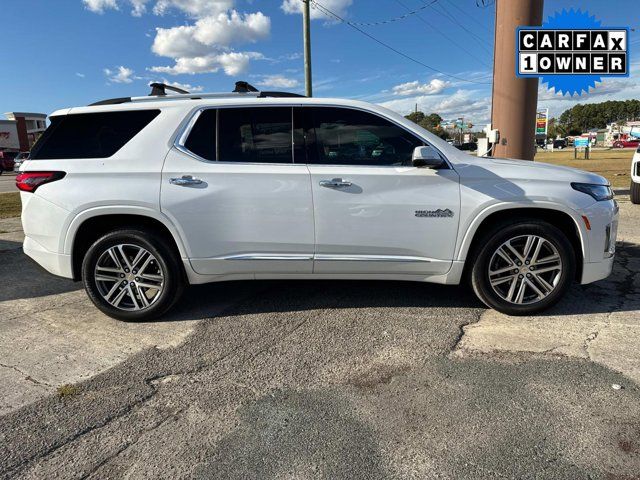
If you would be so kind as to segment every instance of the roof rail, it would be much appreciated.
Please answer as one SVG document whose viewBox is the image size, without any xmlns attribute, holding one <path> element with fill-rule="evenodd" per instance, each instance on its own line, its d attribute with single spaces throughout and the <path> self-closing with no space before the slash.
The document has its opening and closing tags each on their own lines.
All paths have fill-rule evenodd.
<svg viewBox="0 0 640 480">
<path fill-rule="evenodd" d="M 270 91 L 261 91 L 258 96 L 258 98 L 283 98 L 292 97 L 303 98 L 306 96 L 300 94 L 288 92 Z"/>
<path fill-rule="evenodd" d="M 99 101 L 88 105 L 91 106 L 108 105 L 117 104 L 128 103 L 132 101 L 132 97 L 121 97 L 119 98 L 115 98 Z"/>
<path fill-rule="evenodd" d="M 305 96 L 300 94 L 287 92 L 271 91 L 261 91 L 247 82 L 238 80 L 232 93 L 190 93 L 182 89 L 167 84 L 154 82 L 149 85 L 152 89 L 151 93 L 147 96 L 139 97 L 124 97 L 108 99 L 96 102 L 88 106 L 111 105 L 129 103 L 148 102 L 160 100 L 184 100 L 188 99 L 197 100 L 207 98 L 231 98 L 238 95 L 261 98 L 304 98 Z M 177 93 L 175 94 L 167 95 L 167 89 Z"/>
</svg>

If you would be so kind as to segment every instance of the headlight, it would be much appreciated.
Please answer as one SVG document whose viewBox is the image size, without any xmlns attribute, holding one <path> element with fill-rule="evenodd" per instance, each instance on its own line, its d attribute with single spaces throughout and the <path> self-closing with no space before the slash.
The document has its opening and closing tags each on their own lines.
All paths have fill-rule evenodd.
<svg viewBox="0 0 640 480">
<path fill-rule="evenodd" d="M 580 183 L 570 183 L 573 189 L 589 195 L 597 201 L 604 201 L 613 199 L 613 192 L 609 185 L 604 185 L 590 184 Z"/>
</svg>

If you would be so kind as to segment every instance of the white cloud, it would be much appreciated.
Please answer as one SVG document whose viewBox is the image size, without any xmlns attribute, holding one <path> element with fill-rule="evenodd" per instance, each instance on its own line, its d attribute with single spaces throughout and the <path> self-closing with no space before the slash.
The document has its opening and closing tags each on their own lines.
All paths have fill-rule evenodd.
<svg viewBox="0 0 640 480">
<path fill-rule="evenodd" d="M 450 82 L 435 78 L 428 83 L 422 84 L 418 81 L 409 82 L 394 86 L 392 89 L 394 95 L 401 95 L 401 96 L 422 94 L 425 95 L 433 95 L 443 92 L 450 84 Z"/>
<path fill-rule="evenodd" d="M 417 103 L 418 110 L 428 113 L 437 113 L 446 120 L 461 117 L 469 120 L 475 124 L 479 124 L 488 123 L 490 118 L 491 98 L 485 95 L 484 92 L 476 90 L 467 90 L 459 89 L 455 93 L 445 96 L 434 96 L 426 95 L 412 96 L 400 99 L 387 101 L 380 103 L 384 106 L 404 115 L 414 110 Z"/>
<path fill-rule="evenodd" d="M 87 76 L 84 73 L 76 72 L 76 74 L 74 74 L 80 78 L 84 78 Z"/>
<path fill-rule="evenodd" d="M 163 15 L 172 9 L 176 9 L 185 13 L 190 16 L 197 18 L 219 14 L 224 12 L 233 7 L 235 0 L 158 0 L 153 10 L 156 15 Z"/>
<path fill-rule="evenodd" d="M 161 82 L 167 85 L 182 89 L 192 93 L 202 92 L 205 88 L 201 86 L 194 86 L 190 84 L 186 83 L 175 82 L 170 81 L 165 78 L 163 78 Z"/>
<path fill-rule="evenodd" d="M 105 75 L 107 76 L 110 83 L 126 83 L 124 84 L 132 83 L 134 79 L 136 80 L 141 78 L 134 75 L 136 73 L 131 69 L 123 66 L 119 66 L 115 71 L 105 67 L 104 71 Z"/>
<path fill-rule="evenodd" d="M 120 5 L 130 5 L 132 16 L 140 16 L 144 14 L 148 11 L 147 4 L 154 3 L 152 10 L 155 15 L 164 15 L 173 10 L 179 11 L 191 17 L 196 18 L 222 13 L 233 7 L 234 0 L 154 0 L 133 0 L 82 0 L 86 8 L 96 13 L 104 13 L 105 10 L 118 10 Z"/>
<path fill-rule="evenodd" d="M 240 14 L 235 11 L 202 18 L 192 25 L 169 28 L 158 28 L 151 50 L 158 55 L 174 59 L 175 65 L 171 67 L 153 67 L 152 71 L 174 74 L 184 73 L 188 74 L 214 72 L 221 68 L 230 76 L 246 71 L 251 59 L 262 58 L 262 55 L 254 52 L 233 52 L 227 50 L 232 44 L 251 43 L 267 37 L 270 32 L 270 19 L 260 12 L 248 14 Z"/>
<path fill-rule="evenodd" d="M 118 5 L 116 0 L 83 0 L 85 7 L 92 12 L 102 14 L 105 10 L 114 9 L 118 10 Z"/>
<path fill-rule="evenodd" d="M 180 26 L 166 29 L 162 28 L 156 28 L 156 36 L 152 45 L 151 50 L 155 53 L 160 56 L 175 58 L 184 57 L 193 57 L 204 56 L 211 51 L 210 47 L 199 42 L 194 39 L 195 26 Z"/>
<path fill-rule="evenodd" d="M 299 86 L 299 81 L 296 79 L 288 78 L 283 75 L 277 74 L 273 75 L 264 75 L 261 80 L 256 83 L 260 86 L 278 88 L 294 88 Z"/>
<path fill-rule="evenodd" d="M 346 15 L 348 7 L 353 3 L 353 0 L 323 0 L 321 4 L 329 10 L 342 17 Z M 282 10 L 288 14 L 301 14 L 303 5 L 300 0 L 284 0 L 281 5 Z M 312 19 L 335 20 L 326 16 L 326 15 L 316 8 L 315 9 L 312 3 L 310 12 Z"/>
<path fill-rule="evenodd" d="M 251 43 L 267 37 L 270 32 L 270 19 L 260 12 L 242 15 L 235 11 L 224 13 L 214 17 L 206 17 L 199 20 L 193 25 L 168 28 L 156 28 L 156 35 L 151 50 L 158 55 L 175 58 L 184 57 L 197 57 L 212 53 L 212 47 L 227 47 L 232 44 Z"/>
<path fill-rule="evenodd" d="M 240 14 L 233 9 L 230 13 L 222 13 L 216 16 L 211 16 L 205 17 L 197 21 L 195 27 L 193 35 L 195 40 L 206 45 L 218 45 L 227 46 L 232 44 L 249 43 L 253 43 L 269 36 L 270 30 L 270 18 L 260 12 L 247 14 Z"/>
<path fill-rule="evenodd" d="M 227 52 L 225 53 L 196 57 L 181 57 L 176 59 L 174 66 L 161 66 L 151 67 L 150 70 L 154 72 L 163 73 L 174 75 L 183 74 L 214 73 L 222 69 L 228 75 L 232 76 L 237 75 L 246 71 L 251 59 L 258 59 L 262 58 L 262 54 L 255 52 Z"/>
<path fill-rule="evenodd" d="M 174 10 L 195 19 L 193 23 L 167 28 L 157 28 L 151 49 L 153 53 L 173 60 L 173 65 L 163 66 L 153 66 L 148 70 L 172 75 L 216 72 L 221 69 L 228 75 L 236 75 L 247 70 L 250 60 L 265 58 L 262 54 L 255 52 L 237 52 L 233 47 L 243 44 L 256 42 L 270 36 L 271 19 L 261 12 L 241 13 L 232 8 L 235 0 L 83 0 L 88 9 L 100 13 L 108 9 L 117 9 L 128 4 L 132 9 L 132 15 L 141 16 L 153 6 L 152 10 L 155 15 L 164 15 Z M 127 80 L 115 79 L 121 83 Z"/>
</svg>

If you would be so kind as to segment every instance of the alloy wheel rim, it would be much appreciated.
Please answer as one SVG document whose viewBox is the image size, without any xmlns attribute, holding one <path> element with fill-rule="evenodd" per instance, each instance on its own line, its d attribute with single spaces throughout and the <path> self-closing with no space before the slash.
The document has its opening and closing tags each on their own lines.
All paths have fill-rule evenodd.
<svg viewBox="0 0 640 480">
<path fill-rule="evenodd" d="M 488 270 L 488 275 L 491 286 L 495 293 L 502 299 L 512 304 L 523 305 L 536 303 L 545 299 L 557 288 L 563 272 L 563 264 L 557 248 L 549 241 L 541 236 L 533 235 L 522 235 L 511 238 L 498 247 L 490 259 Z"/>
<path fill-rule="evenodd" d="M 165 282 L 164 272 L 156 257 L 147 250 L 137 245 L 129 244 L 118 244 L 105 250 L 99 257 L 94 270 L 94 279 L 99 292 L 103 299 L 112 306 L 121 310 L 132 311 L 138 311 L 148 308 L 158 300 L 162 293 Z"/>
</svg>

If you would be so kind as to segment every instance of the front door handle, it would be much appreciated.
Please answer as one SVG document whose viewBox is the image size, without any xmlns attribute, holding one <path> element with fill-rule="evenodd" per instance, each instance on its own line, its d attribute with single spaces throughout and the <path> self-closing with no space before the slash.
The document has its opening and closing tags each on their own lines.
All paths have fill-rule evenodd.
<svg viewBox="0 0 640 480">
<path fill-rule="evenodd" d="M 345 180 L 341 178 L 335 178 L 331 180 L 321 180 L 319 183 L 320 186 L 328 188 L 343 188 L 352 186 L 352 182 Z"/>
<path fill-rule="evenodd" d="M 190 175 L 185 175 L 179 178 L 172 178 L 168 181 L 172 184 L 182 186 L 199 185 L 203 183 L 203 181 Z"/>
</svg>

